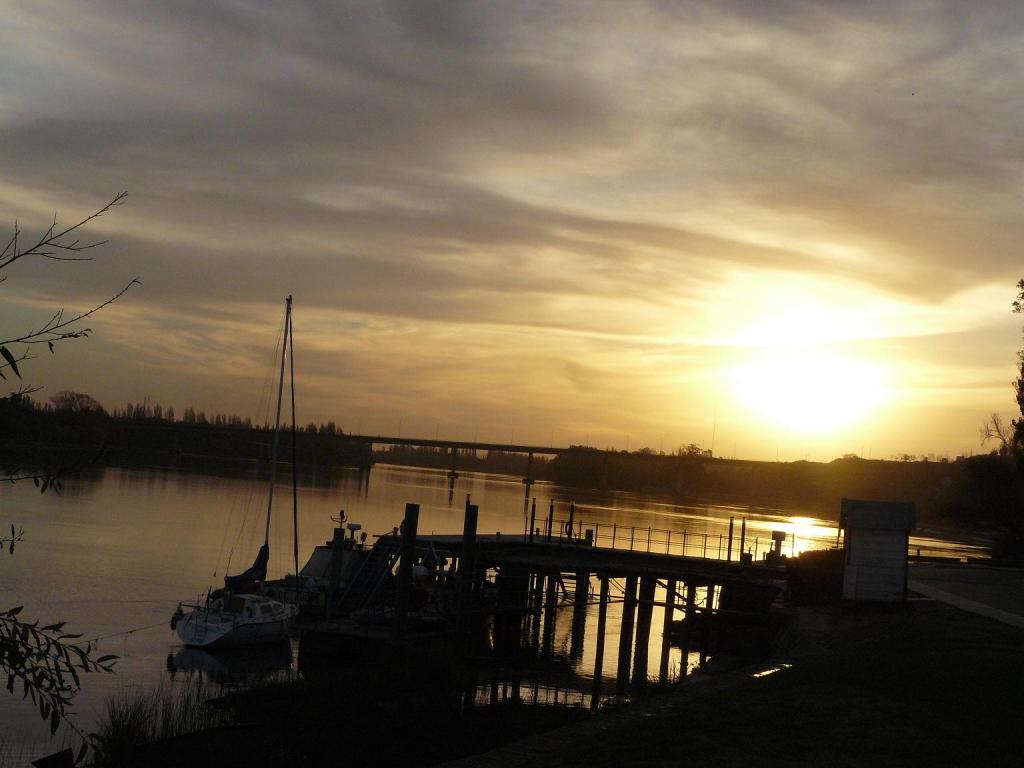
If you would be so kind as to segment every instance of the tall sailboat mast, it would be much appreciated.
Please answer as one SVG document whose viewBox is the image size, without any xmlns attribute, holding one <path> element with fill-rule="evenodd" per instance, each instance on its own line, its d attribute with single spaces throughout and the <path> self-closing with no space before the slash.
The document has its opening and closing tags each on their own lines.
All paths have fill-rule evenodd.
<svg viewBox="0 0 1024 768">
<path fill-rule="evenodd" d="M 299 572 L 298 557 L 298 525 L 297 502 L 297 463 L 296 430 L 295 387 L 294 374 L 294 357 L 293 326 L 291 322 L 291 299 L 289 295 L 288 300 L 289 317 L 288 328 L 288 340 L 290 375 L 291 403 L 292 488 L 293 504 L 293 547 L 295 573 L 297 577 Z"/>
<path fill-rule="evenodd" d="M 269 546 L 269 532 L 276 474 L 281 412 L 283 393 L 283 387 L 285 368 L 285 361 L 290 335 L 292 298 L 289 294 L 286 300 L 286 312 L 283 337 L 275 426 L 272 441 L 272 451 L 267 512 L 266 518 L 264 546 Z"/>
</svg>

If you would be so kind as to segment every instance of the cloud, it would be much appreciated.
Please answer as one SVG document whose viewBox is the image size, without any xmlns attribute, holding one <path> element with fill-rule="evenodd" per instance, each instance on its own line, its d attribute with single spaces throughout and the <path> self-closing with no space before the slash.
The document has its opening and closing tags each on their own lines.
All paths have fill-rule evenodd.
<svg viewBox="0 0 1024 768">
<path fill-rule="evenodd" d="M 574 391 L 595 393 L 573 423 L 599 423 L 612 403 L 600 391 L 633 401 L 659 396 L 677 375 L 663 359 L 654 378 L 634 377 L 630 367 L 675 344 L 714 345 L 725 327 L 746 323 L 755 293 L 732 294 L 738 273 L 764 290 L 795 285 L 846 296 L 857 307 L 885 306 L 885 335 L 916 335 L 922 312 L 954 309 L 941 333 L 976 327 L 959 298 L 1019 278 L 1021 152 L 1019 96 L 1024 10 L 1017 4 L 906 3 L 527 3 L 395 2 L 244 4 L 208 2 L 162 5 L 10 3 L 0 35 L 0 213 L 29 227 L 86 212 L 127 187 L 131 204 L 96 225 L 96 234 L 113 238 L 99 261 L 82 266 L 27 265 L 15 275 L 21 297 L 84 305 L 138 273 L 144 283 L 109 320 L 112 337 L 129 346 L 131 322 L 150 317 L 149 339 L 165 328 L 181 331 L 158 345 L 165 355 L 190 360 L 204 344 L 219 348 L 223 311 L 262 328 L 258 315 L 288 292 L 370 346 L 332 349 L 318 359 L 321 407 L 327 416 L 332 369 L 362 380 L 360 407 L 398 410 L 410 384 L 441 413 L 460 367 L 444 348 L 455 328 L 489 367 L 488 384 L 502 391 L 532 353 L 546 355 L 549 380 L 565 382 L 554 409 L 568 408 Z M 393 323 L 422 341 L 391 353 L 446 361 L 405 373 L 374 358 Z M 468 388 L 480 418 L 498 419 L 552 393 L 516 386 L 516 404 L 495 402 Z M 681 433 L 696 419 L 675 413 Z"/>
</svg>

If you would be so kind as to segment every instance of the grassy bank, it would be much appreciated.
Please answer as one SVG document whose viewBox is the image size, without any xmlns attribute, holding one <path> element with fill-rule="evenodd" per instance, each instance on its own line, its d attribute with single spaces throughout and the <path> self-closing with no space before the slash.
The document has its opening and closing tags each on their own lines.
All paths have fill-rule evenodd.
<svg viewBox="0 0 1024 768">
<path fill-rule="evenodd" d="M 564 766 L 698 765 L 703 766 L 1019 766 L 1024 745 L 1024 631 L 934 603 L 916 601 L 906 613 L 805 615 L 805 624 L 819 624 L 803 633 L 804 641 L 812 640 L 813 649 L 799 652 L 793 667 L 730 688 L 692 697 L 666 697 L 659 707 L 640 717 L 617 720 L 599 734 L 566 735 L 558 750 L 536 760 L 535 765 Z"/>
</svg>

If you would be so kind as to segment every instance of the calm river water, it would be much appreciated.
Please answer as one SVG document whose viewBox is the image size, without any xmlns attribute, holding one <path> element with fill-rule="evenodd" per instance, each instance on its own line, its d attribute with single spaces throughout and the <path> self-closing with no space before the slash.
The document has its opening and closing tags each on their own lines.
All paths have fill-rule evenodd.
<svg viewBox="0 0 1024 768">
<path fill-rule="evenodd" d="M 100 652 L 120 655 L 115 675 L 89 674 L 75 703 L 76 720 L 86 731 L 94 725 L 106 698 L 124 689 L 165 683 L 178 684 L 194 669 L 217 684 L 260 673 L 286 675 L 294 670 L 294 652 L 280 651 L 235 663 L 238 669 L 205 654 L 185 653 L 167 623 L 177 604 L 204 594 L 210 585 L 219 585 L 228 566 L 236 573 L 249 565 L 262 539 L 267 484 L 254 478 L 185 474 L 174 471 L 109 469 L 90 479 L 67 480 L 63 493 L 40 495 L 29 482 L 0 488 L 0 525 L 23 527 L 26 535 L 12 556 L 0 556 L 0 607 L 25 605 L 24 616 L 46 623 L 65 620 L 68 629 L 99 640 Z M 401 521 L 406 501 L 421 504 L 419 532 L 461 533 L 466 493 L 480 506 L 479 532 L 524 535 L 523 487 L 517 478 L 465 473 L 458 480 L 452 500 L 444 472 L 391 466 L 376 466 L 366 486 L 356 473 L 336 475 L 323 484 L 307 477 L 299 490 L 300 566 L 315 545 L 329 540 L 339 508 L 371 534 L 388 532 Z M 541 482 L 531 492 L 538 500 L 538 526 L 554 499 L 557 518 L 566 518 L 570 501 L 575 501 L 576 519 L 598 532 L 600 543 L 607 545 L 614 529 L 618 547 L 647 548 L 648 528 L 653 528 L 651 549 L 680 551 L 685 530 L 688 554 L 714 554 L 731 518 L 747 520 L 747 548 L 763 552 L 773 529 L 788 532 L 784 553 L 835 543 L 835 527 L 798 511 L 716 506 L 685 506 L 623 493 L 591 495 Z M 33 707 L 2 691 L 0 695 L 0 749 L 46 742 L 46 731 Z M 291 487 L 278 485 L 271 534 L 271 577 L 292 569 Z M 592 673 L 594 621 L 590 621 L 582 657 L 573 659 L 573 669 L 582 676 Z M 911 541 L 925 551 L 976 554 L 971 547 L 930 539 Z M 656 672 L 661 631 L 653 631 L 650 656 Z M 567 620 L 559 630 L 558 643 L 569 644 Z M 618 630 L 614 605 L 609 614 L 609 634 Z M 614 675 L 614 658 L 606 661 L 605 675 Z M 677 649 L 671 663 L 677 669 L 683 664 Z"/>
</svg>

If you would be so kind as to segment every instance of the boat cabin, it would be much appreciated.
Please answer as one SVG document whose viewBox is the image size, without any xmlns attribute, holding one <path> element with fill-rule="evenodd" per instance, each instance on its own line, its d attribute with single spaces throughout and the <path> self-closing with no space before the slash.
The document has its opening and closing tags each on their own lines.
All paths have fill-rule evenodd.
<svg viewBox="0 0 1024 768">
<path fill-rule="evenodd" d="M 225 613 L 235 614 L 245 618 L 281 618 L 284 614 L 284 605 L 279 602 L 257 594 L 232 594 L 218 598 L 213 602 L 212 607 Z"/>
</svg>

